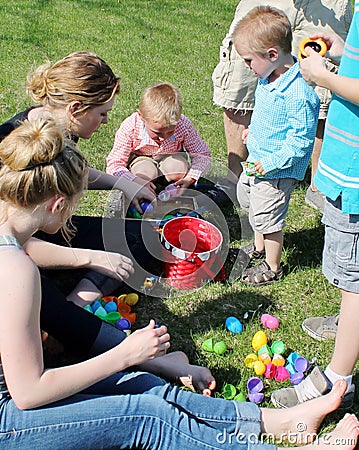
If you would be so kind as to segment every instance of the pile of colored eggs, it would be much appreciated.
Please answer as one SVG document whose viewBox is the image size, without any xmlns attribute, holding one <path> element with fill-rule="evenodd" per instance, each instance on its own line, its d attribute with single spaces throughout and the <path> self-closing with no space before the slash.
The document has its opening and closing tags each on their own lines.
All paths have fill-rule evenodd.
<svg viewBox="0 0 359 450">
<path fill-rule="evenodd" d="M 113 325 L 117 328 L 123 331 L 129 331 L 136 319 L 136 313 L 131 311 L 131 306 L 136 304 L 139 300 L 137 293 L 132 293 L 128 294 L 123 294 L 118 297 L 112 296 L 107 296 L 97 299 L 91 304 L 85 306 L 84 309 L 100 318 L 101 319 Z"/>
</svg>

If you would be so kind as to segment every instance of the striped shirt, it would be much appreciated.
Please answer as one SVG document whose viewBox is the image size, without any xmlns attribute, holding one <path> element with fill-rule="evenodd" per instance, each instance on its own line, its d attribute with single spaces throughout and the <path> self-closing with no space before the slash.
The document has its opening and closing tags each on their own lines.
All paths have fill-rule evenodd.
<svg viewBox="0 0 359 450">
<path fill-rule="evenodd" d="M 299 63 L 295 63 L 283 75 L 273 82 L 269 82 L 269 79 L 259 80 L 255 93 L 255 104 L 251 120 L 247 142 L 247 146 L 249 154 L 247 161 L 254 162 L 259 160 L 266 174 L 265 178 L 269 179 L 278 178 L 291 178 L 302 180 L 306 171 L 314 144 L 320 105 L 320 100 L 313 88 L 309 86 L 301 76 Z"/>
<path fill-rule="evenodd" d="M 186 176 L 193 178 L 197 180 L 210 168 L 211 162 L 211 155 L 207 144 L 201 137 L 196 129 L 190 120 L 182 114 L 178 123 L 172 136 L 159 144 L 149 137 L 145 124 L 138 112 L 134 112 L 131 116 L 124 120 L 116 133 L 114 144 L 112 149 L 107 158 L 107 173 L 119 176 L 126 174 L 132 179 L 136 177 L 128 172 L 127 166 L 129 158 L 133 154 L 140 156 L 150 156 L 155 159 L 164 155 L 170 155 L 182 151 L 186 151 L 191 160 L 191 166 Z"/>
<path fill-rule="evenodd" d="M 325 133 L 320 158 L 316 175 L 314 179 L 315 184 L 321 192 L 334 201 L 341 195 L 342 214 L 359 214 L 359 106 L 334 94 L 329 107 Z M 350 78 L 359 78 L 359 1 L 356 1 L 354 15 L 345 45 L 339 69 L 337 74 Z"/>
</svg>

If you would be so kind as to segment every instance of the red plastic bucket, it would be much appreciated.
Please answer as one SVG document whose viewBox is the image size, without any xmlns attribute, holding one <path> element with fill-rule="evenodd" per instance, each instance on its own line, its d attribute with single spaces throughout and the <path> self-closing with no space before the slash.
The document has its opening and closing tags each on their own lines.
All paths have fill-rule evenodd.
<svg viewBox="0 0 359 450">
<path fill-rule="evenodd" d="M 164 261 L 164 273 L 167 284 L 179 289 L 191 289 L 199 287 L 203 282 L 209 279 L 221 280 L 225 277 L 223 268 L 218 255 L 223 241 L 222 234 L 219 229 L 212 224 L 204 220 L 187 216 L 170 219 L 163 227 L 161 237 L 162 243 L 164 247 L 172 256 L 169 261 Z M 213 270 L 213 265 L 217 262 L 217 272 L 220 271 L 219 277 Z"/>
</svg>

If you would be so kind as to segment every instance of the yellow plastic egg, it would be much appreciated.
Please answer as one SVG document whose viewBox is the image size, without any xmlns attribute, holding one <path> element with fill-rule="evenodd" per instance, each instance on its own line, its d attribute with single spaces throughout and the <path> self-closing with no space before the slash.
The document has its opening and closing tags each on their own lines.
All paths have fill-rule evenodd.
<svg viewBox="0 0 359 450">
<path fill-rule="evenodd" d="M 258 360 L 264 363 L 264 364 L 268 364 L 271 363 L 271 359 L 270 355 L 266 352 L 263 352 L 258 355 Z"/>
<path fill-rule="evenodd" d="M 257 376 L 264 374 L 266 368 L 264 363 L 263 362 L 258 360 L 259 361 L 254 362 L 254 363 L 253 367 L 255 372 Z"/>
<path fill-rule="evenodd" d="M 134 305 L 138 302 L 139 298 L 138 294 L 134 293 L 130 293 L 128 294 L 127 294 L 124 300 L 125 303 L 132 306 L 133 305 Z"/>
<path fill-rule="evenodd" d="M 258 351 L 263 345 L 267 344 L 267 337 L 264 331 L 259 331 L 253 336 L 252 341 L 252 346 L 255 351 Z"/>
<path fill-rule="evenodd" d="M 272 364 L 274 364 L 276 366 L 284 366 L 285 364 L 285 360 L 282 355 L 278 354 L 274 354 L 272 360 Z"/>
<path fill-rule="evenodd" d="M 249 354 L 245 357 L 244 362 L 245 366 L 249 368 L 253 368 L 256 361 L 258 361 L 257 355 L 253 353 L 252 353 L 250 354 Z"/>
</svg>

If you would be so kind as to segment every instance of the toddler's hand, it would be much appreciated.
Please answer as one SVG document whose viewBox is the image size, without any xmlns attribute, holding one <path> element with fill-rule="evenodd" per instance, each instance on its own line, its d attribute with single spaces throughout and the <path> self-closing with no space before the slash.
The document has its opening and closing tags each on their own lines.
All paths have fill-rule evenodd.
<svg viewBox="0 0 359 450">
<path fill-rule="evenodd" d="M 182 195 L 185 189 L 186 189 L 194 183 L 195 181 L 193 178 L 189 177 L 185 177 L 179 180 L 174 183 L 175 186 L 180 189 L 179 195 Z"/>
<path fill-rule="evenodd" d="M 263 176 L 265 176 L 266 172 L 264 171 L 262 166 L 259 160 L 258 160 L 254 162 L 257 175 L 258 174 L 259 174 Z"/>
<path fill-rule="evenodd" d="M 246 128 L 242 133 L 242 141 L 244 145 L 246 145 L 249 133 L 249 128 Z"/>
<path fill-rule="evenodd" d="M 133 263 L 131 259 L 125 256 L 118 253 L 108 252 L 96 250 L 89 250 L 90 263 L 86 266 L 109 277 L 119 280 L 127 279 L 134 271 Z"/>
</svg>

